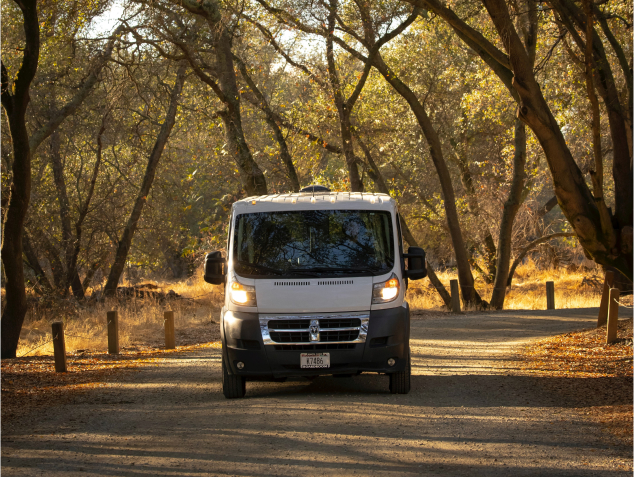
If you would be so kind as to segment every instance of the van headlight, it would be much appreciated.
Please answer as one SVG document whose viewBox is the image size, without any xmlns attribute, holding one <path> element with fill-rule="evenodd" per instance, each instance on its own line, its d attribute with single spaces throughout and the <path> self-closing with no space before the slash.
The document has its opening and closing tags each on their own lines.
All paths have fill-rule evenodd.
<svg viewBox="0 0 634 477">
<path fill-rule="evenodd" d="M 398 297 L 400 289 L 400 284 L 398 279 L 395 274 L 393 274 L 386 282 L 377 283 L 373 285 L 372 304 L 378 304 L 387 303 L 393 301 Z"/>
<path fill-rule="evenodd" d="M 232 281 L 230 287 L 230 296 L 231 302 L 237 305 L 254 307 L 257 306 L 255 290 L 254 286 L 245 285 L 240 283 L 236 281 Z"/>
</svg>

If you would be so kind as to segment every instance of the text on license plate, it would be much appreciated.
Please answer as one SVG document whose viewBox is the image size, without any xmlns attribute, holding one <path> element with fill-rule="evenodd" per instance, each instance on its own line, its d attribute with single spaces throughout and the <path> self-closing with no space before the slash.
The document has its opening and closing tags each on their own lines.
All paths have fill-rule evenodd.
<svg viewBox="0 0 634 477">
<path fill-rule="evenodd" d="M 330 353 L 301 353 L 300 358 L 300 366 L 302 369 L 311 368 L 330 368 Z"/>
</svg>

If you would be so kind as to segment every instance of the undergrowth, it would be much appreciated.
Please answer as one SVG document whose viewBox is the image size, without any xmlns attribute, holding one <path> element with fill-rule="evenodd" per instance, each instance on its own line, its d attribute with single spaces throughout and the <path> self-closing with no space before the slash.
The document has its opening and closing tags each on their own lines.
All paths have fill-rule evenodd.
<svg viewBox="0 0 634 477">
<path fill-rule="evenodd" d="M 568 269 L 564 268 L 554 269 L 540 269 L 530 260 L 525 264 L 518 266 L 515 272 L 511 287 L 507 287 L 504 305 L 504 309 L 521 310 L 537 310 L 546 309 L 546 282 L 552 280 L 555 284 L 555 308 L 582 308 L 599 306 L 603 283 L 603 272 L 599 267 L 592 269 Z M 445 310 L 444 303 L 428 279 L 417 281 L 410 281 L 407 297 L 412 311 L 434 310 L 441 311 Z M 488 302 L 493 292 L 493 285 L 485 283 L 483 279 L 476 278 L 476 289 L 482 298 Z M 436 274 L 449 293 L 450 280 L 457 279 L 457 270 L 447 270 Z"/>
<path fill-rule="evenodd" d="M 54 352 L 51 337 L 51 322 L 63 321 L 65 325 L 66 348 L 68 352 L 82 351 L 101 352 L 107 350 L 107 331 L 106 314 L 110 309 L 119 311 L 120 346 L 122 350 L 134 350 L 145 346 L 160 347 L 164 342 L 164 311 L 171 310 L 175 312 L 175 328 L 183 343 L 205 342 L 210 339 L 207 331 L 211 322 L 218 320 L 223 300 L 222 287 L 205 284 L 200 269 L 194 276 L 183 281 L 145 282 L 156 286 L 159 293 L 167 294 L 171 290 L 180 296 L 176 298 L 129 297 L 125 299 L 108 298 L 100 301 L 101 291 L 99 287 L 87 290 L 88 299 L 81 301 L 31 295 L 29 299 L 29 308 L 23 327 L 16 356 L 50 355 Z M 512 287 L 508 288 L 504 309 L 546 309 L 545 281 L 555 281 L 555 302 L 557 308 L 572 308 L 595 307 L 599 305 L 603 280 L 600 269 L 579 271 L 563 269 L 540 270 L 531 262 L 517 267 Z M 407 297 L 413 312 L 426 310 L 445 311 L 442 300 L 427 278 L 419 281 L 410 281 Z M 489 300 L 493 288 L 477 278 L 475 287 L 485 300 Z M 439 278 L 449 290 L 449 280 L 457 278 L 455 271 L 450 270 L 437 273 Z M 131 286 L 125 281 L 121 286 Z"/>
</svg>

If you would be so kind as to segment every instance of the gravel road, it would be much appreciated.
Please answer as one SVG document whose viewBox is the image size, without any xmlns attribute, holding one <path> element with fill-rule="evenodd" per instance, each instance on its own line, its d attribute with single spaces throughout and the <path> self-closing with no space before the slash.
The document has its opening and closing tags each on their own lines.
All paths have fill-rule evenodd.
<svg viewBox="0 0 634 477">
<path fill-rule="evenodd" d="M 597 309 L 463 314 L 432 314 L 413 317 L 411 334 L 413 363 L 412 392 L 408 395 L 389 395 L 386 376 L 364 375 L 348 378 L 321 378 L 280 383 L 248 383 L 246 400 L 225 400 L 221 392 L 220 351 L 210 350 L 168 356 L 156 365 L 125 376 L 125 380 L 81 395 L 73 404 L 57 406 L 24 419 L 15 429 L 2 434 L 2 477 L 17 475 L 156 475 L 185 476 L 220 475 L 376 475 L 594 476 L 631 475 L 632 450 L 609 446 L 596 427 L 540 387 L 540 378 L 523 375 L 514 365 L 515 349 L 527 341 L 593 326 Z"/>
</svg>

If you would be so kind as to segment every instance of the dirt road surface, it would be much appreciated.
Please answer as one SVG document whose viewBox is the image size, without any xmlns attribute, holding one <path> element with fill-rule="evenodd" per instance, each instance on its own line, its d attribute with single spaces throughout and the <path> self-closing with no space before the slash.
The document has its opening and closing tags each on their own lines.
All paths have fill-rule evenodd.
<svg viewBox="0 0 634 477">
<path fill-rule="evenodd" d="M 22 420 L 16 428 L 2 433 L 2 476 L 25 475 L 66 476 L 70 475 L 181 476 L 224 475 L 365 475 L 391 476 L 412 475 L 447 476 L 477 475 L 496 476 L 631 476 L 632 450 L 612 445 L 594 424 L 582 419 L 557 397 L 542 391 L 539 378 L 523 375 L 513 361 L 517 347 L 534 339 L 594 326 L 597 309 L 457 315 L 437 314 L 412 317 L 413 375 L 410 395 L 389 395 L 387 376 L 363 375 L 350 378 L 327 377 L 281 383 L 248 383 L 245 400 L 226 400 L 221 393 L 220 351 L 212 350 L 169 356 L 154 366 L 126 376 L 124 380 L 79 396 L 73 404 L 55 406 Z"/>
</svg>

